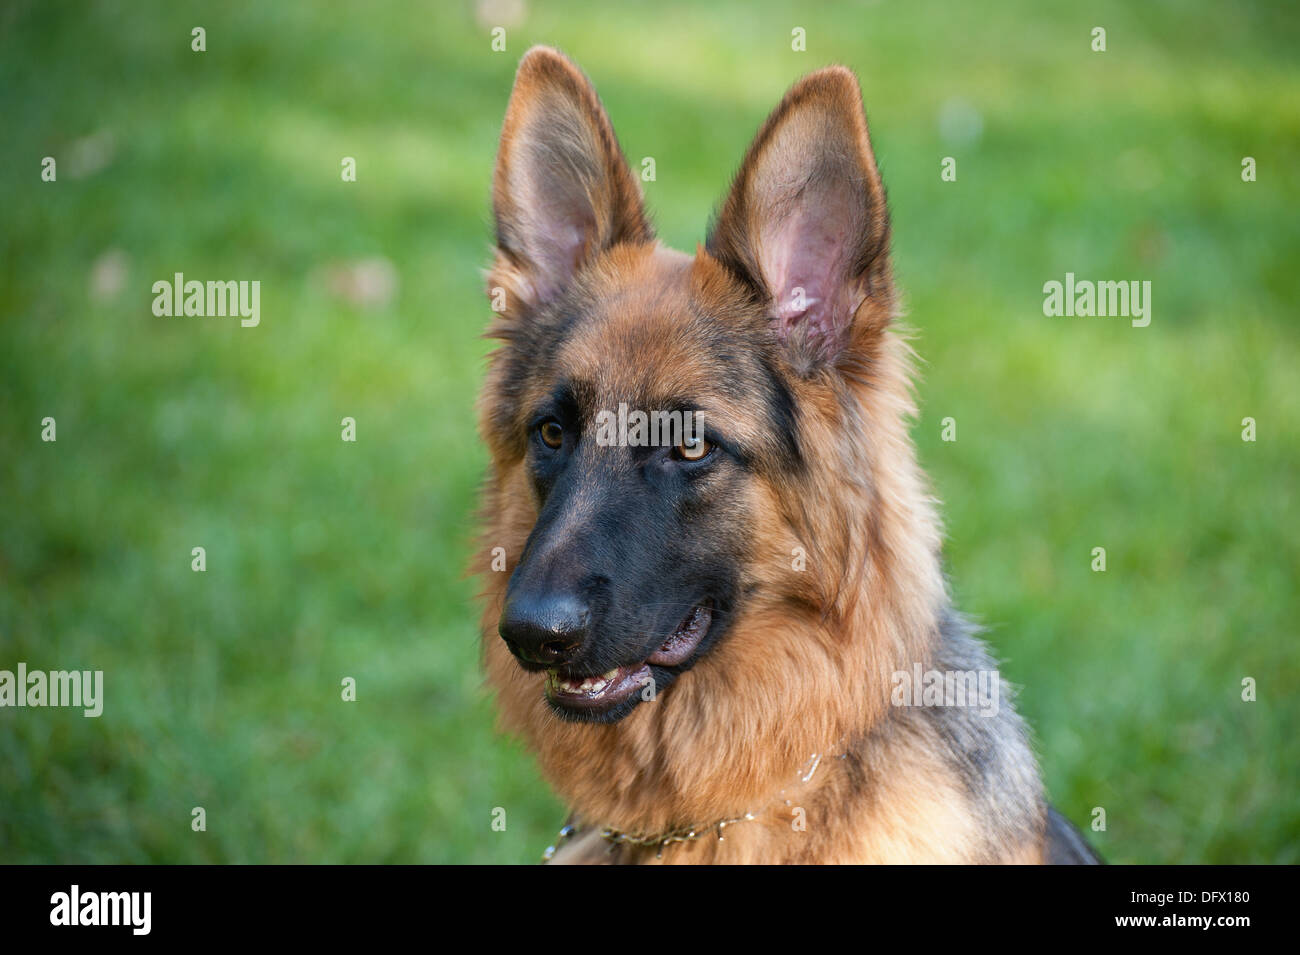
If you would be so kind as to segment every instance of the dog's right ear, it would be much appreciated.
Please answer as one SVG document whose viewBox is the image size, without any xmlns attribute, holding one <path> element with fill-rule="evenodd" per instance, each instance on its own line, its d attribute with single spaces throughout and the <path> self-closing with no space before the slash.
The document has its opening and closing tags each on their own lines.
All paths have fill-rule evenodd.
<svg viewBox="0 0 1300 955">
<path fill-rule="evenodd" d="M 493 184 L 497 253 L 488 284 L 506 290 L 506 313 L 514 313 L 516 303 L 533 308 L 555 298 L 581 266 L 601 251 L 621 242 L 648 242 L 654 237 L 644 213 L 639 184 L 630 171 L 607 116 L 590 82 L 570 60 L 551 48 L 536 45 L 525 54 L 519 66 L 503 126 Z"/>
</svg>

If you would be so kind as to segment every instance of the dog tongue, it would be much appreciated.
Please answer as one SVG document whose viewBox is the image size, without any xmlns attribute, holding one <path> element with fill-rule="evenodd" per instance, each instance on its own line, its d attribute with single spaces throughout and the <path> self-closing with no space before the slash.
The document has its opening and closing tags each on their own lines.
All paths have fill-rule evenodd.
<svg viewBox="0 0 1300 955">
<path fill-rule="evenodd" d="M 664 666 L 672 666 L 682 663 L 692 654 L 707 631 L 711 620 L 711 610 L 706 607 L 696 607 L 682 625 L 647 659 L 647 663 Z"/>
</svg>

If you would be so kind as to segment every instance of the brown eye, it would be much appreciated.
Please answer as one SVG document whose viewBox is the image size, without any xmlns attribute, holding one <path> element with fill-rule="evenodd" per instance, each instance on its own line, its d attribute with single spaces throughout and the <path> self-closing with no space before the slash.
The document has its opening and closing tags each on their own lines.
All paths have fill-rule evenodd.
<svg viewBox="0 0 1300 955">
<path fill-rule="evenodd" d="M 553 420 L 549 420 L 542 423 L 539 427 L 538 431 L 542 441 L 548 447 L 554 449 L 558 449 L 562 446 L 563 440 L 563 430 L 559 423 Z"/>
<path fill-rule="evenodd" d="M 698 461 L 704 458 L 712 451 L 714 446 L 702 437 L 697 436 L 690 438 L 686 438 L 674 449 L 677 457 L 687 461 Z"/>
</svg>

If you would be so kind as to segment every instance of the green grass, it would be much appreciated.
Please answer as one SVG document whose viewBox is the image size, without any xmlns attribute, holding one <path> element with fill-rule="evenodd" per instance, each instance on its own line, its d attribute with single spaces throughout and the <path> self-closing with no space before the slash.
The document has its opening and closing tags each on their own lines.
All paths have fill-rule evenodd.
<svg viewBox="0 0 1300 955">
<path fill-rule="evenodd" d="M 0 209 L 0 667 L 103 669 L 107 708 L 98 721 L 68 710 L 0 710 L 0 862 L 533 861 L 563 817 L 527 754 L 495 733 L 479 669 L 472 582 L 465 579 L 476 487 L 485 463 L 472 408 L 483 367 L 489 183 L 497 134 L 517 57 L 535 41 L 563 47 L 594 77 L 630 157 L 657 159 L 647 197 L 663 238 L 690 250 L 757 125 L 796 75 L 835 60 L 858 70 L 894 213 L 896 267 L 925 366 L 916 441 L 946 510 L 949 569 L 960 606 L 986 624 L 1033 728 L 1052 798 L 1080 823 L 1104 806 L 1109 827 L 1092 838 L 1113 862 L 1300 862 L 1300 716 L 1297 284 L 1300 249 L 1300 20 L 1282 4 L 1100 3 L 1093 12 L 1049 12 L 1041 5 L 858 4 L 790 12 L 778 5 L 533 5 L 499 55 L 467 5 L 25 3 L 0 10 Z M 173 274 L 262 281 L 262 324 L 153 317 L 151 284 Z M 1042 284 L 1065 275 L 1153 281 L 1153 323 L 1043 317 Z M 353 306 L 329 291 L 325 269 L 372 256 L 391 261 L 400 285 L 388 304 Z M 75 143 L 101 130 L 113 137 L 107 166 L 76 179 Z M 980 116 L 978 138 L 945 140 L 937 117 L 954 100 Z M 119 294 L 91 294 L 92 265 L 110 249 L 126 256 Z M 341 157 L 357 157 L 359 182 L 340 181 Z M 40 181 L 41 157 L 57 157 L 58 182 Z M 358 443 L 340 441 L 341 417 L 357 418 Z M 957 182 L 939 180 L 941 157 L 958 158 Z M 191 27 L 207 28 L 207 53 L 190 52 Z M 1092 547 L 1107 547 L 1108 571 L 1090 572 Z M 1108 28 L 1108 52 L 1089 49 L 1094 25 Z M 357 678 L 359 701 L 340 701 L 342 677 Z M 807 29 L 807 53 L 789 50 L 793 26 Z M 193 546 L 207 548 L 207 572 L 189 570 Z M 1258 442 L 1239 439 L 1244 416 L 1258 419 Z M 57 443 L 39 440 L 44 416 L 57 418 Z M 1240 180 L 1245 155 L 1258 159 L 1258 182 Z M 192 807 L 207 809 L 207 832 L 190 831 Z M 1240 701 L 1245 676 L 1258 680 L 1258 702 Z M 939 438 L 945 416 L 958 420 L 957 442 Z M 491 828 L 494 807 L 507 809 L 506 831 Z"/>
</svg>

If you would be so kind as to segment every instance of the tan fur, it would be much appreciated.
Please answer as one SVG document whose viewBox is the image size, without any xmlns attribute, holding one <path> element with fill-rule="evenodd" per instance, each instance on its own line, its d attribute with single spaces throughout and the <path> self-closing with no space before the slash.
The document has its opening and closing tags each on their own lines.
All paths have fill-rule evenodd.
<svg viewBox="0 0 1300 955">
<path fill-rule="evenodd" d="M 482 624 L 485 667 L 506 730 L 523 738 L 537 754 L 543 773 L 577 815 L 582 833 L 558 852 L 555 862 L 896 862 L 1037 861 L 1037 845 L 1007 845 L 991 859 L 981 832 L 985 824 L 925 727 L 894 727 L 888 674 L 930 660 L 937 637 L 936 612 L 947 600 L 939 559 L 941 527 L 909 439 L 911 351 L 891 324 L 896 308 L 886 255 L 872 253 L 849 307 L 856 312 L 834 363 L 818 362 L 815 347 L 802 347 L 799 331 L 772 355 L 795 390 L 800 444 L 810 465 L 799 477 L 764 473 L 750 483 L 745 503 L 756 559 L 744 570 L 747 599 L 728 637 L 660 697 L 611 726 L 560 721 L 543 702 L 542 675 L 523 672 L 496 633 L 505 585 L 539 512 L 505 403 L 502 351 L 492 357 L 479 411 L 492 463 L 484 492 L 482 550 L 475 569 L 487 579 Z M 781 177 L 770 165 L 795 160 L 859 169 L 872 202 L 854 225 L 888 243 L 883 199 L 855 81 L 842 67 L 816 72 L 796 85 L 758 133 L 720 215 L 716 254 L 699 248 L 694 257 L 663 248 L 650 237 L 631 176 L 587 80 L 556 52 L 536 49 L 524 59 L 503 130 L 494 204 L 525 233 L 534 226 L 515 198 L 537 188 L 515 165 L 529 131 L 566 96 L 588 120 L 568 127 L 606 173 L 586 186 L 599 208 L 596 240 L 577 250 L 573 278 L 602 320 L 581 326 L 555 357 L 559 367 L 589 383 L 608 408 L 623 400 L 647 408 L 683 391 L 698 397 L 708 414 L 741 434 L 761 419 L 716 387 L 729 370 L 700 361 L 698 311 L 738 324 L 753 323 L 752 293 L 736 282 L 734 263 L 758 270 L 769 217 L 779 214 L 783 197 L 757 184 Z M 507 340 L 545 293 L 536 263 L 516 253 L 499 254 L 488 283 L 508 288 L 509 308 L 490 333 Z M 614 845 L 598 836 L 603 827 L 641 834 L 707 825 L 749 813 L 756 817 L 711 836 L 658 849 Z M 494 547 L 505 547 L 508 573 L 485 573 Z M 791 573 L 790 554 L 804 548 L 809 572 Z M 526 396 L 540 398 L 550 381 L 525 382 Z M 830 122 L 833 113 L 858 118 L 847 130 Z M 806 831 L 793 827 L 796 807 L 805 812 Z M 830 142 L 820 159 L 803 152 Z"/>
</svg>

